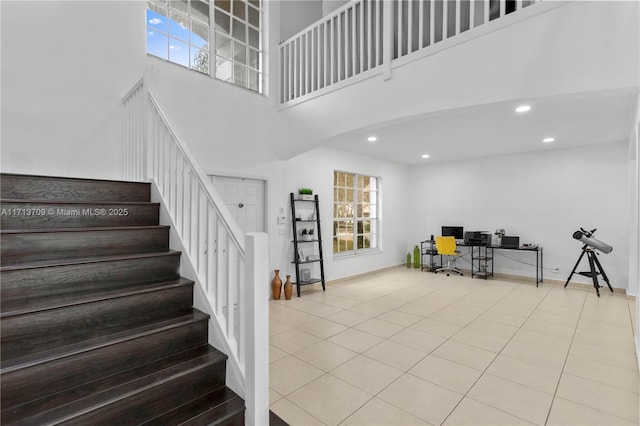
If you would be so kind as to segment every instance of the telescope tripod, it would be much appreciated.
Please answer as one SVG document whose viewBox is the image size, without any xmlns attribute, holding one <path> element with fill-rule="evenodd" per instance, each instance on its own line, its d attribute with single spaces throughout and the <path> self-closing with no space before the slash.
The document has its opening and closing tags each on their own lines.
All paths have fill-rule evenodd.
<svg viewBox="0 0 640 426">
<path fill-rule="evenodd" d="M 613 290 L 609 282 L 608 278 L 601 265 L 594 250 L 585 244 L 582 249 L 582 252 L 575 265 L 564 286 L 566 288 L 571 278 L 575 272 L 582 258 L 586 252 L 589 263 L 590 271 L 577 272 L 578 274 L 592 278 L 594 287 L 599 298 L 600 296 L 599 288 L 601 288 L 598 281 L 597 275 L 601 275 L 612 293 Z"/>
</svg>

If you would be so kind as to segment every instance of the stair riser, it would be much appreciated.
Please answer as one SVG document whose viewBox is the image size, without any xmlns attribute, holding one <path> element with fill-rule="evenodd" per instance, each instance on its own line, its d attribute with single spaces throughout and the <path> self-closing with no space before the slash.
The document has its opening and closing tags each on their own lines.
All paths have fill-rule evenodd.
<svg viewBox="0 0 640 426">
<path fill-rule="evenodd" d="M 0 228 L 5 230 L 12 229 L 34 229 L 119 226 L 140 226 L 159 225 L 159 208 L 157 204 L 75 204 L 5 202 L 2 205 L 0 220 Z"/>
<path fill-rule="evenodd" d="M 63 178 L 36 176 L 2 174 L 0 183 L 1 187 L 0 198 L 11 199 L 54 200 L 60 201 L 91 202 L 97 201 L 101 202 L 118 201 L 150 202 L 150 185 L 146 183 L 140 183 Z"/>
<path fill-rule="evenodd" d="M 53 266 L 41 268 L 31 268 L 0 272 L 0 301 L 3 312 L 10 306 L 29 306 L 29 296 L 46 294 L 55 295 L 72 293 L 77 291 L 104 290 L 125 287 L 130 284 L 134 284 L 176 279 L 179 277 L 180 253 L 174 252 L 156 256 L 82 264 Z"/>
<path fill-rule="evenodd" d="M 155 319 L 164 319 L 176 313 L 184 312 L 191 309 L 193 302 L 193 290 L 190 284 L 158 291 L 105 300 L 41 312 L 16 316 L 3 319 L 0 327 L 2 360 L 6 360 L 25 355 L 102 336 L 109 332 L 117 331 L 128 325 L 132 327 L 150 322 Z"/>
<path fill-rule="evenodd" d="M 2 375 L 1 403 L 3 407 L 9 407 L 39 398 L 54 394 L 65 389 L 91 382 L 126 369 L 134 368 L 177 353 L 206 344 L 208 331 L 207 322 L 203 320 L 134 339 L 116 342 L 114 344 L 64 358 L 8 372 Z"/>
<path fill-rule="evenodd" d="M 241 415 L 244 411 L 244 402 L 240 399 L 238 395 L 225 386 L 191 400 L 182 405 L 172 405 L 156 412 L 156 417 L 139 425 L 142 426 L 173 425 L 182 425 L 186 422 L 193 419 L 194 413 L 203 413 L 205 416 L 214 410 L 223 418 L 224 414 L 238 411 Z M 194 425 L 208 424 L 211 422 L 200 419 Z"/>
<path fill-rule="evenodd" d="M 169 228 L 144 228 L 142 229 L 127 229 L 50 232 L 8 233 L 2 235 L 1 257 L 2 265 L 11 265 L 19 262 L 99 255 L 110 255 L 140 253 L 168 250 L 169 246 Z"/>
<path fill-rule="evenodd" d="M 224 385 L 225 377 L 225 363 L 218 363 L 204 366 L 153 388 L 143 393 L 137 394 L 123 400 L 105 406 L 68 421 L 59 424 L 64 425 L 89 424 L 93 426 L 103 425 L 108 426 L 116 424 L 123 426 L 129 425 L 134 426 L 156 417 L 158 413 L 170 407 L 179 405 L 212 391 Z"/>
</svg>

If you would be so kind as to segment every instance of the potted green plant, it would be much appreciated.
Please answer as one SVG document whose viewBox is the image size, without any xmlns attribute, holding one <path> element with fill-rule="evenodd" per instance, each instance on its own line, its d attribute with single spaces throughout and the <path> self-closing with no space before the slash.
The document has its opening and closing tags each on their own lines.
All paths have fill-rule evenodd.
<svg viewBox="0 0 640 426">
<path fill-rule="evenodd" d="M 310 188 L 299 188 L 299 193 L 301 197 L 301 199 L 306 200 L 313 200 L 313 190 Z"/>
</svg>

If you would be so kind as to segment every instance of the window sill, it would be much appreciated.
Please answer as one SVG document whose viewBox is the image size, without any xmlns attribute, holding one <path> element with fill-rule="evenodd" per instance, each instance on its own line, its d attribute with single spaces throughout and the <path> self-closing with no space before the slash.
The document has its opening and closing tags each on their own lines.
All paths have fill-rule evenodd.
<svg viewBox="0 0 640 426">
<path fill-rule="evenodd" d="M 361 250 L 357 252 L 350 252 L 346 253 L 334 254 L 333 257 L 334 260 L 345 259 L 350 259 L 356 257 L 371 255 L 381 254 L 383 250 L 379 249 L 371 249 L 369 250 Z"/>
</svg>

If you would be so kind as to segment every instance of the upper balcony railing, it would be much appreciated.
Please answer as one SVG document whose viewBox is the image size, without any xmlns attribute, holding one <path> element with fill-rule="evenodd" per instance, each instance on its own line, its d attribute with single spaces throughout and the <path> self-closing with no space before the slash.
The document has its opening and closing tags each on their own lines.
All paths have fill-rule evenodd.
<svg viewBox="0 0 640 426">
<path fill-rule="evenodd" d="M 335 88 L 348 79 L 350 84 L 357 75 L 362 79 L 377 74 L 389 75 L 392 61 L 407 56 L 529 6 L 541 0 L 353 0 L 287 40 L 280 44 L 280 102 L 284 104 Z"/>
</svg>

